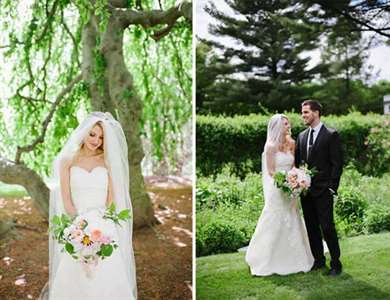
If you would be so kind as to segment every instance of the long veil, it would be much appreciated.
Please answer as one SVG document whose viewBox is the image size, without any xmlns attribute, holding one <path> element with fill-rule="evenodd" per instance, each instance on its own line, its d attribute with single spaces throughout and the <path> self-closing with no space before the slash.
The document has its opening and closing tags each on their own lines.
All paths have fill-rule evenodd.
<svg viewBox="0 0 390 300">
<path fill-rule="evenodd" d="M 132 208 L 129 190 L 129 174 L 127 142 L 122 128 L 119 122 L 115 120 L 110 113 L 94 112 L 87 116 L 85 120 L 78 126 L 70 136 L 65 145 L 55 159 L 52 165 L 51 177 L 48 182 L 50 190 L 50 221 L 54 215 L 65 213 L 60 188 L 60 162 L 65 158 L 71 158 L 77 153 L 84 138 L 96 123 L 100 121 L 103 125 L 104 139 L 105 162 L 111 174 L 114 200 L 117 210 L 128 209 L 132 212 Z M 118 228 L 119 234 L 119 246 L 127 274 L 127 278 L 132 291 L 133 298 L 137 299 L 137 294 L 134 253 L 132 245 L 133 219 L 128 222 L 124 223 Z M 61 258 L 59 246 L 51 236 L 49 239 L 49 290 L 52 285 Z"/>
<path fill-rule="evenodd" d="M 268 123 L 267 132 L 267 138 L 262 154 L 262 180 L 263 186 L 264 200 L 269 199 L 269 195 L 271 188 L 273 185 L 273 178 L 269 175 L 267 163 L 266 154 L 267 148 L 273 145 L 277 147 L 282 143 L 283 123 L 283 119 L 285 116 L 281 114 L 276 114 L 272 116 Z"/>
<path fill-rule="evenodd" d="M 267 132 L 267 139 L 264 146 L 262 154 L 262 182 L 264 198 L 264 206 L 268 205 L 267 203 L 267 199 L 270 199 L 270 194 L 272 191 L 272 187 L 274 183 L 272 178 L 269 174 L 267 164 L 266 153 L 267 149 L 270 145 L 274 145 L 278 146 L 282 141 L 283 123 L 283 119 L 284 115 L 280 114 L 275 114 L 277 115 L 272 116 L 268 123 Z M 240 252 L 247 252 L 249 246 L 245 246 L 237 250 Z"/>
</svg>

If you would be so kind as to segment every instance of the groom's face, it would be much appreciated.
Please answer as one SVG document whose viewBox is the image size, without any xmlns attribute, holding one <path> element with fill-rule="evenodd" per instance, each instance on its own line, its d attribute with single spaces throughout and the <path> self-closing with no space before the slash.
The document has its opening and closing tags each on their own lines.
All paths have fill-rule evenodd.
<svg viewBox="0 0 390 300">
<path fill-rule="evenodd" d="M 318 112 L 313 111 L 310 109 L 310 105 L 303 105 L 301 111 L 301 115 L 305 125 L 310 126 L 318 117 Z"/>
</svg>

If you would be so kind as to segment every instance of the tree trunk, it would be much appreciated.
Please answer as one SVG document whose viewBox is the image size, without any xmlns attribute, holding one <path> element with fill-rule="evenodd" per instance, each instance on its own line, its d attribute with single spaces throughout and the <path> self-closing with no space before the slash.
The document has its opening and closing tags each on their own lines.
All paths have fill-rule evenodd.
<svg viewBox="0 0 390 300">
<path fill-rule="evenodd" d="M 0 239 L 4 238 L 7 234 L 13 227 L 12 223 L 6 222 L 0 220 Z"/>
<path fill-rule="evenodd" d="M 34 171 L 23 164 L 24 163 L 17 164 L 7 159 L 0 157 L 0 181 L 9 184 L 18 184 L 24 186 L 31 197 L 35 206 L 44 217 L 48 219 L 49 211 L 49 190 L 39 175 Z"/>
<path fill-rule="evenodd" d="M 123 128 L 128 144 L 128 154 L 130 178 L 130 192 L 134 213 L 134 227 L 137 228 L 156 223 L 151 200 L 146 192 L 141 166 L 141 162 L 144 156 L 140 135 L 140 119 L 142 115 L 142 102 L 136 93 L 132 77 L 125 64 L 123 53 L 123 40 L 124 28 L 114 16 L 110 17 L 105 31 L 102 35 L 97 29 L 97 26 L 92 15 L 90 21 L 85 28 L 83 34 L 83 72 L 84 80 L 89 83 L 92 107 L 97 110 L 108 111 L 118 118 Z M 100 45 L 95 42 L 100 39 Z M 98 60 L 99 65 L 95 64 Z"/>
</svg>

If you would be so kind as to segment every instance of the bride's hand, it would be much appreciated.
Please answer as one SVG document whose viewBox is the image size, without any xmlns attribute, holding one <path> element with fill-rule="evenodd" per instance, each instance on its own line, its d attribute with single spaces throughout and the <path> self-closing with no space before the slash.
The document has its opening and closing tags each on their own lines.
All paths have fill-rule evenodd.
<svg viewBox="0 0 390 300">
<path fill-rule="evenodd" d="M 71 207 L 68 207 L 65 209 L 67 214 L 72 217 L 76 216 L 77 215 L 77 211 L 74 206 L 69 206 Z"/>
<path fill-rule="evenodd" d="M 297 199 L 295 198 L 291 200 L 291 207 L 293 210 L 297 210 Z"/>
</svg>

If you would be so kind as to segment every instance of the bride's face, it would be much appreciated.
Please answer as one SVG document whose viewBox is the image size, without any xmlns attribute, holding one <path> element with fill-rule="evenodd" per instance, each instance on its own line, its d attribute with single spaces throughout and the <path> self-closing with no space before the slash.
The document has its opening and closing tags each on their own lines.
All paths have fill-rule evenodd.
<svg viewBox="0 0 390 300">
<path fill-rule="evenodd" d="M 284 126 L 283 130 L 283 134 L 285 135 L 289 135 L 291 131 L 291 128 L 289 120 L 287 118 L 283 118 L 283 126 Z"/>
<path fill-rule="evenodd" d="M 104 137 L 102 128 L 98 125 L 95 125 L 91 130 L 87 136 L 84 140 L 84 144 L 88 149 L 92 151 L 96 151 L 103 143 L 103 139 Z"/>
</svg>

